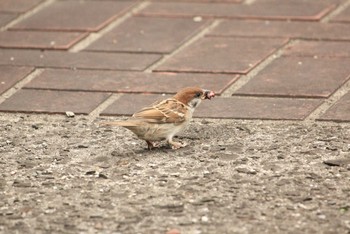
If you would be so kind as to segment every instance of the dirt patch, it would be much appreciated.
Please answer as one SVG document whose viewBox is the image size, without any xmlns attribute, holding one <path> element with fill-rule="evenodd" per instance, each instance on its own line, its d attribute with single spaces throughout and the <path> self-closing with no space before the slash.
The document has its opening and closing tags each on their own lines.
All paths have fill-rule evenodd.
<svg viewBox="0 0 350 234">
<path fill-rule="evenodd" d="M 173 228 L 185 233 L 258 233 L 265 232 L 320 233 L 325 232 L 350 233 L 350 163 L 350 130 L 348 124 L 217 120 L 194 120 L 187 131 L 182 134 L 178 140 L 185 141 L 190 145 L 185 148 L 175 151 L 165 146 L 153 151 L 146 150 L 146 144 L 124 128 L 98 127 L 100 119 L 91 121 L 86 117 L 78 116 L 71 118 L 60 116 L 30 115 L 11 115 L 1 114 L 0 121 L 0 232 L 53 233 L 76 233 L 80 232 L 117 233 L 164 233 Z"/>
</svg>

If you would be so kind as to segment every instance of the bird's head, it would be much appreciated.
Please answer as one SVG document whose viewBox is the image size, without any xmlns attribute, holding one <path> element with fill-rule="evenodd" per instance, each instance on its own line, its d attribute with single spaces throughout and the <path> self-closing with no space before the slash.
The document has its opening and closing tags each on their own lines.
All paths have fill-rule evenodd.
<svg viewBox="0 0 350 234">
<path fill-rule="evenodd" d="M 208 99 L 210 100 L 211 98 L 215 97 L 215 93 L 212 91 L 203 89 L 196 87 L 189 87 L 181 90 L 174 96 L 174 100 L 175 99 L 191 107 L 191 108 L 195 108 L 200 104 L 201 100 Z"/>
</svg>

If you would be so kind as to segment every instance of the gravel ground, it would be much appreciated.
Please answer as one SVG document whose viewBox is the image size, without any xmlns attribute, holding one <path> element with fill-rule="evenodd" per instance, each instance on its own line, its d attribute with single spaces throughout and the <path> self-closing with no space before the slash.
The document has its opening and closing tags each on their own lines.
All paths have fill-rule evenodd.
<svg viewBox="0 0 350 234">
<path fill-rule="evenodd" d="M 92 120 L 85 116 L 70 118 L 64 116 L 0 114 L 0 232 L 11 233 L 182 233 L 350 233 L 350 124 L 227 120 L 199 119 L 193 121 L 188 129 L 178 138 L 190 144 L 185 148 L 174 151 L 165 146 L 149 152 L 144 141 L 139 140 L 128 130 L 122 128 L 98 127 L 103 118 Z"/>
</svg>

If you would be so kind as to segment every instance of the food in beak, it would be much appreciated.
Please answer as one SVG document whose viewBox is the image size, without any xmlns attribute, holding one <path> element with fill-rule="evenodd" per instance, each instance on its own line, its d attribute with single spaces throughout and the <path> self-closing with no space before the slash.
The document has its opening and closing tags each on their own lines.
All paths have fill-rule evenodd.
<svg viewBox="0 0 350 234">
<path fill-rule="evenodd" d="M 214 97 L 215 97 L 215 93 L 214 92 L 209 90 L 205 90 L 205 99 L 209 99 L 209 100 Z"/>
</svg>

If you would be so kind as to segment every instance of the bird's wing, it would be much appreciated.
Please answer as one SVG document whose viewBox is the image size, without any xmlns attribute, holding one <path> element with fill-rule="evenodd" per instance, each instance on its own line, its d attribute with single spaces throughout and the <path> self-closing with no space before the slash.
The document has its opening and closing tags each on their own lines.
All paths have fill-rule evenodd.
<svg viewBox="0 0 350 234">
<path fill-rule="evenodd" d="M 172 123 L 179 124 L 185 121 L 189 110 L 189 107 L 175 99 L 170 98 L 163 101 L 154 103 L 151 107 L 146 107 L 139 111 L 132 116 L 137 119 L 141 119 L 148 122 L 161 124 L 166 123 Z"/>
</svg>

